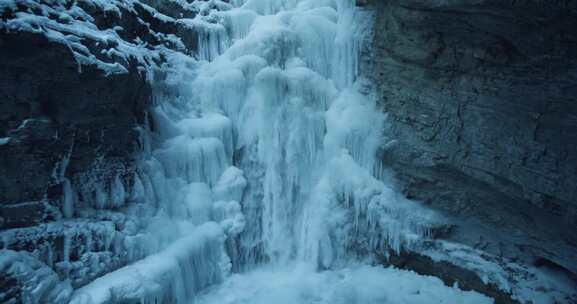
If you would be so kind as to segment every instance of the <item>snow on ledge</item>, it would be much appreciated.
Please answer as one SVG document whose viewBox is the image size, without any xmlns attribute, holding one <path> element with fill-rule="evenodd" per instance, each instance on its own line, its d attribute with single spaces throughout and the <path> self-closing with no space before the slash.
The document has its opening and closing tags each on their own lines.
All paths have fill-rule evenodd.
<svg viewBox="0 0 577 304">
<path fill-rule="evenodd" d="M 42 35 L 52 42 L 62 44 L 70 50 L 81 73 L 83 66 L 93 65 L 104 72 L 106 76 L 130 73 L 126 66 L 134 59 L 141 69 L 149 70 L 153 68 L 157 68 L 163 57 L 172 53 L 186 51 L 186 47 L 180 38 L 174 34 L 154 31 L 150 24 L 138 13 L 137 7 L 143 9 L 159 22 L 174 23 L 176 20 L 159 12 L 152 7 L 139 0 L 81 0 L 77 1 L 59 0 L 44 1 L 28 0 L 1 0 L 0 5 L 0 15 L 7 14 L 9 18 L 0 20 L 0 30 L 8 32 L 28 32 Z M 121 34 L 124 30 L 120 25 L 108 28 L 99 27 L 97 17 L 93 14 L 114 15 L 122 19 L 125 13 L 134 14 L 137 22 L 148 30 L 147 35 L 153 36 L 159 43 L 152 43 L 144 41 L 139 37 L 132 39 Z M 96 13 L 84 10 L 83 6 L 97 9 Z M 191 7 L 195 12 L 198 8 Z M 167 45 L 173 45 L 172 49 Z"/>
</svg>

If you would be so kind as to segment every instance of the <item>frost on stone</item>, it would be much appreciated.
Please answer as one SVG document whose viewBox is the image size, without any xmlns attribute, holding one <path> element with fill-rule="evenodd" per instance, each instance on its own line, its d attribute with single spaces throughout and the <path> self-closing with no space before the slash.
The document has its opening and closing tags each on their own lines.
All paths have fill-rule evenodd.
<svg viewBox="0 0 577 304">
<path fill-rule="evenodd" d="M 196 229 L 189 235 L 177 240 L 165 249 L 156 254 L 151 255 L 135 263 L 103 276 L 74 292 L 70 304 L 86 304 L 139 302 L 146 303 L 166 303 L 185 304 L 201 290 L 222 280 L 222 231 L 219 226 L 213 223 L 208 223 Z"/>
<path fill-rule="evenodd" d="M 0 13 L 10 17 L 0 21 L 0 29 L 9 32 L 23 31 L 42 35 L 50 41 L 67 47 L 76 61 L 80 72 L 85 65 L 94 65 L 107 75 L 128 73 L 132 62 L 136 62 L 142 72 L 150 72 L 155 68 L 167 57 L 174 53 L 189 53 L 197 50 L 188 50 L 181 38 L 173 33 L 163 32 L 162 24 L 182 25 L 187 26 L 187 19 L 179 20 L 161 13 L 144 1 L 134 0 L 84 0 L 72 2 L 64 0 L 49 1 L 21 0 L 7 0 L 1 2 Z M 134 22 L 152 37 L 152 41 L 144 41 L 139 37 L 134 38 L 119 25 L 108 28 L 101 26 L 107 22 L 101 19 L 121 20 L 129 15 L 135 18 Z M 194 14 L 208 9 L 205 1 L 194 1 L 190 3 L 178 3 L 182 9 Z M 210 24 L 205 21 L 209 17 L 199 16 L 195 22 L 202 24 L 193 29 L 200 33 L 210 29 Z M 227 9 L 226 5 L 222 5 L 221 9 Z M 158 29 L 154 24 L 161 24 Z"/>
<path fill-rule="evenodd" d="M 3 285 L 1 289 L 3 293 L 0 293 L 0 301 L 4 302 L 10 300 L 10 298 L 4 298 L 6 292 L 11 292 L 20 293 L 20 298 L 22 302 L 27 304 L 40 303 L 46 303 L 63 304 L 68 303 L 73 290 L 69 281 L 62 281 L 59 277 L 50 267 L 36 259 L 29 253 L 6 250 L 0 250 L 0 273 Z"/>
<path fill-rule="evenodd" d="M 537 303 L 550 304 L 571 302 L 574 297 L 574 284 L 555 274 L 536 267 L 521 264 L 465 245 L 453 243 L 446 241 L 437 240 L 425 249 L 420 252 L 436 261 L 444 261 L 472 271 L 478 275 L 485 284 L 492 284 L 504 292 L 510 294 L 512 298 L 523 303 Z"/>
</svg>

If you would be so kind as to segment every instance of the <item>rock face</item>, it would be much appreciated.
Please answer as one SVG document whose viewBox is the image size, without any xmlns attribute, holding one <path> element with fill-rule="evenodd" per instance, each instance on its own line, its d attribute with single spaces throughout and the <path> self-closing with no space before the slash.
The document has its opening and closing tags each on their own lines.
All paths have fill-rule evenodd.
<svg viewBox="0 0 577 304">
<path fill-rule="evenodd" d="M 494 299 L 496 304 L 519 304 L 519 301 L 512 299 L 510 295 L 491 283 L 487 284 L 474 272 L 465 268 L 461 268 L 451 263 L 443 261 L 435 261 L 429 257 L 412 252 L 404 252 L 400 254 L 394 254 L 385 259 L 381 258 L 379 262 L 385 265 L 389 265 L 403 269 L 410 269 L 422 275 L 426 275 L 435 276 L 441 279 L 447 286 L 455 286 L 457 283 L 460 289 L 467 290 L 473 290 L 489 296 Z"/>
<path fill-rule="evenodd" d="M 0 250 L 0 270 L 2 286 L 0 303 L 66 303 L 72 290 L 106 273 L 142 257 L 142 252 L 130 253 L 124 245 L 129 242 L 126 237 L 139 233 L 119 208 L 131 199 L 139 162 L 144 147 L 142 142 L 153 97 L 150 79 L 155 68 L 161 66 L 171 54 L 195 55 L 197 40 L 196 31 L 184 22 L 180 22 L 169 16 L 192 18 L 198 13 L 195 7 L 184 8 L 179 1 L 164 1 L 158 12 L 154 1 L 126 1 L 4 1 L 0 6 Z M 42 285 L 44 289 L 35 291 L 33 284 Z"/>
<path fill-rule="evenodd" d="M 571 231 L 577 221 L 577 40 L 577 7 L 574 2 L 508 1 L 391 1 L 375 1 L 377 11 L 374 39 L 369 53 L 365 54 L 363 70 L 373 78 L 382 108 L 389 116 L 389 125 L 386 133 L 392 140 L 383 151 L 383 160 L 394 169 L 406 194 L 459 219 L 451 238 L 489 251 L 504 257 L 519 259 L 529 263 L 542 258 L 577 274 L 577 240 Z"/>
<path fill-rule="evenodd" d="M 118 178 L 127 184 L 134 169 L 135 153 L 139 151 L 140 134 L 138 129 L 147 123 L 145 117 L 151 103 L 152 95 L 150 83 L 146 79 L 154 66 L 162 63 L 167 52 L 184 52 L 192 55 L 196 48 L 196 34 L 191 27 L 157 11 L 152 7 L 137 1 L 111 1 L 108 6 L 86 0 L 73 4 L 60 1 L 49 3 L 38 2 L 3 4 L 0 31 L 0 136 L 0 229 L 29 226 L 59 218 L 63 212 L 63 197 L 67 182 L 77 187 L 88 181 L 110 185 Z M 162 8 L 165 13 L 186 12 L 187 18 L 195 15 L 196 11 L 180 7 L 171 1 L 174 7 Z M 94 193 L 81 193 L 75 200 L 87 202 L 93 200 L 83 196 Z"/>
<path fill-rule="evenodd" d="M 0 36 L 2 47 L 0 51 L 1 93 L 0 107 L 1 137 L 7 137 L 7 143 L 0 146 L 0 180 L 3 228 L 25 227 L 59 217 L 63 192 L 63 178 L 74 178 L 98 167 L 103 179 L 129 171 L 134 160 L 133 153 L 138 150 L 138 135 L 136 127 L 144 122 L 145 112 L 151 100 L 151 91 L 142 74 L 133 67 L 130 73 L 106 76 L 94 66 L 84 66 L 81 73 L 70 51 L 61 45 L 49 41 L 41 35 L 22 33 L 15 34 L 3 32 Z M 104 160 L 97 164 L 99 157 Z"/>
</svg>

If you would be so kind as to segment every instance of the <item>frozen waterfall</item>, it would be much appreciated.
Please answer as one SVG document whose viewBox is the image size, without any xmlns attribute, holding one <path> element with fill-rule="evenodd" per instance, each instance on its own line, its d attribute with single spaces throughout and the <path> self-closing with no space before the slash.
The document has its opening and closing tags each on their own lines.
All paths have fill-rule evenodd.
<svg viewBox="0 0 577 304">
<path fill-rule="evenodd" d="M 200 31 L 197 58 L 168 58 L 175 66 L 169 79 L 179 92 L 178 97 L 160 96 L 153 112 L 154 132 L 147 131 L 146 156 L 130 193 L 119 183 L 113 187 L 116 201 L 125 196 L 154 202 L 159 210 L 145 234 L 134 240 L 140 251 L 132 254 L 146 258 L 100 278 L 75 292 L 72 303 L 140 302 L 145 303 L 423 303 L 447 303 L 493 303 L 490 299 L 475 293 L 444 286 L 439 279 L 419 276 L 411 272 L 363 265 L 357 258 L 362 251 L 396 251 L 417 246 L 428 236 L 430 225 L 436 221 L 435 214 L 404 198 L 393 189 L 377 157 L 379 149 L 386 149 L 385 116 L 377 107 L 369 89 L 370 83 L 359 76 L 359 56 L 364 38 L 370 29 L 370 16 L 356 8 L 353 0 L 233 0 L 230 4 L 219 1 L 206 2 L 221 8 L 186 22 Z"/>
</svg>

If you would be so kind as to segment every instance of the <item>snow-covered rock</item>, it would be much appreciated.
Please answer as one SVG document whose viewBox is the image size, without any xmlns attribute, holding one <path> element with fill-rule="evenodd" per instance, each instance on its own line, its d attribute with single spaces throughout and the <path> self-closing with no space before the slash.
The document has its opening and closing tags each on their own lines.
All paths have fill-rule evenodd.
<svg viewBox="0 0 577 304">
<path fill-rule="evenodd" d="M 44 303 L 65 304 L 70 300 L 72 293 L 72 288 L 69 281 L 62 281 L 59 277 L 50 267 L 34 258 L 31 254 L 24 252 L 19 252 L 8 250 L 0 250 L 0 274 L 2 274 L 0 292 L 0 302 L 5 303 L 11 303 L 15 298 L 19 298 L 22 304 Z"/>
</svg>

